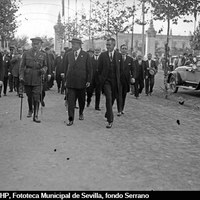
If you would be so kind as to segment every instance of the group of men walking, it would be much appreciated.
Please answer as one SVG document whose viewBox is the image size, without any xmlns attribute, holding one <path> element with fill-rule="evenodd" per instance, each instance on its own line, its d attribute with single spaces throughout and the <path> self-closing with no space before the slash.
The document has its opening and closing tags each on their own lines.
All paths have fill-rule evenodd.
<svg viewBox="0 0 200 200">
<path fill-rule="evenodd" d="M 140 54 L 135 60 L 130 56 L 128 54 L 128 48 L 126 44 L 120 45 L 120 52 L 115 49 L 115 39 L 111 38 L 107 39 L 106 44 L 107 51 L 101 52 L 101 48 L 96 48 L 92 54 L 83 50 L 82 47 L 82 41 L 76 37 L 71 40 L 72 47 L 55 58 L 54 63 L 54 68 L 58 90 L 61 94 L 65 93 L 66 97 L 68 113 L 68 119 L 67 126 L 74 125 L 76 102 L 78 99 L 79 113 L 79 120 L 84 120 L 84 112 L 85 102 L 89 108 L 94 91 L 95 93 L 95 110 L 100 111 L 100 97 L 102 92 L 104 94 L 106 102 L 106 108 L 105 117 L 107 120 L 106 128 L 111 128 L 114 120 L 113 105 L 116 99 L 117 104 L 118 116 L 120 116 L 124 114 L 125 105 L 127 93 L 130 91 L 130 87 L 134 87 L 134 94 L 137 99 L 142 92 L 144 87 L 146 95 L 150 95 L 153 91 L 154 81 L 154 77 L 158 69 L 156 63 L 152 59 L 152 55 L 148 53 L 148 60 L 145 62 Z M 44 107 L 44 98 L 47 85 L 51 82 L 51 78 L 53 75 L 48 63 L 50 60 L 49 53 L 41 50 L 42 40 L 38 37 L 36 38 L 32 38 L 32 48 L 24 53 L 20 59 L 19 76 L 18 80 L 22 84 L 26 94 L 27 95 L 29 111 L 27 117 L 33 117 L 34 122 L 40 123 L 38 116 L 40 101 Z M 19 92 L 21 97 L 23 96 L 21 89 Z M 52 86 L 54 81 L 52 81 Z"/>
</svg>

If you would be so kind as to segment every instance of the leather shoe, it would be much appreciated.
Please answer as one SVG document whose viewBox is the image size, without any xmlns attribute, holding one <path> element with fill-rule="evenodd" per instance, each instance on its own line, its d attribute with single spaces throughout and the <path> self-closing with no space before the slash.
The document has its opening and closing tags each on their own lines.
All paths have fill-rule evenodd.
<svg viewBox="0 0 200 200">
<path fill-rule="evenodd" d="M 111 128 L 113 123 L 111 122 L 110 124 L 109 122 L 106 126 L 106 128 Z"/>
<path fill-rule="evenodd" d="M 67 124 L 67 126 L 69 126 L 73 125 L 73 121 L 69 121 Z"/>
<path fill-rule="evenodd" d="M 45 103 L 46 102 L 42 101 L 41 102 L 42 107 L 45 107 Z"/>
<path fill-rule="evenodd" d="M 27 119 L 28 118 L 32 117 L 33 112 L 31 111 L 29 111 L 27 115 Z"/>
<path fill-rule="evenodd" d="M 37 123 L 41 123 L 41 122 L 36 115 L 33 119 L 33 121 Z"/>
<path fill-rule="evenodd" d="M 101 109 L 99 108 L 95 108 L 95 110 L 101 111 Z"/>
<path fill-rule="evenodd" d="M 119 113 L 118 111 L 117 116 L 121 116 L 122 115 L 120 111 Z"/>
<path fill-rule="evenodd" d="M 79 120 L 84 120 L 84 117 L 82 113 L 80 116 L 79 114 Z"/>
</svg>

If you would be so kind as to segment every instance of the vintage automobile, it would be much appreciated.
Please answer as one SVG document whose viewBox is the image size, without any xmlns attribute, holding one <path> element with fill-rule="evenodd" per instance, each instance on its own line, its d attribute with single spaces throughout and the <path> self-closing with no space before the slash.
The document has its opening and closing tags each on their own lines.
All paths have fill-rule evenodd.
<svg viewBox="0 0 200 200">
<path fill-rule="evenodd" d="M 178 67 L 174 70 L 168 73 L 167 84 L 168 82 L 169 90 L 170 90 L 174 93 L 176 93 L 180 87 L 181 88 L 193 90 L 200 90 L 200 60 L 198 60 L 196 64 L 191 64 L 187 66 L 182 66 Z"/>
</svg>

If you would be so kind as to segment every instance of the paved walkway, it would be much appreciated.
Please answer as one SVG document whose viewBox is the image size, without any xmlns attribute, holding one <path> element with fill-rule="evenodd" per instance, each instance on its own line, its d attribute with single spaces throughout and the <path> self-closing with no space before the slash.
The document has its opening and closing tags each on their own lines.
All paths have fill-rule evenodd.
<svg viewBox="0 0 200 200">
<path fill-rule="evenodd" d="M 20 99 L 13 93 L 0 99 L 0 190 L 200 190 L 200 126 L 199 93 L 194 93 L 182 91 L 178 94 L 169 96 L 169 99 L 165 99 L 162 91 L 159 86 L 162 85 L 162 72 L 158 73 L 156 80 L 154 95 L 149 97 L 142 95 L 139 100 L 128 94 L 125 115 L 117 117 L 116 105 L 114 106 L 115 116 L 115 120 L 112 129 L 106 129 L 106 122 L 104 118 L 105 108 L 105 100 L 103 96 L 101 103 L 101 111 L 94 111 L 94 100 L 91 107 L 85 109 L 85 121 L 78 121 L 78 109 L 76 112 L 75 122 L 73 126 L 67 127 L 64 122 L 67 118 L 67 114 L 64 106 L 63 95 L 56 93 L 56 87 L 47 92 L 46 101 L 46 106 L 43 111 L 41 124 L 33 123 L 31 119 L 26 118 L 27 110 L 27 105 L 26 98 L 24 99 L 23 114 L 23 120 L 19 121 L 19 113 Z M 180 96 L 184 98 L 185 104 L 181 106 L 178 102 Z M 179 119 L 180 125 L 177 122 Z"/>
</svg>

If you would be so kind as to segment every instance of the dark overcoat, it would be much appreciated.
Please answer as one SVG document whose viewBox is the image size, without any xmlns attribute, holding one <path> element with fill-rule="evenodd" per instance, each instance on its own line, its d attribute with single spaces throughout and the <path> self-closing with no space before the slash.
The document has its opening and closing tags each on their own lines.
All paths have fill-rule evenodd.
<svg viewBox="0 0 200 200">
<path fill-rule="evenodd" d="M 130 90 L 130 82 L 133 66 L 133 58 L 129 57 L 131 56 L 126 56 L 126 60 L 124 61 L 123 62 L 123 68 L 121 77 L 121 81 L 122 85 L 125 90 L 125 92 L 129 92 Z"/>
<path fill-rule="evenodd" d="M 91 83 L 92 74 L 91 61 L 90 57 L 88 53 L 82 50 L 81 50 L 79 54 L 77 59 L 75 61 L 74 52 L 75 51 L 71 51 L 64 56 L 63 61 L 63 65 L 65 73 L 66 85 L 67 88 L 78 89 L 82 89 L 86 88 L 86 83 L 89 82 Z"/>
</svg>

